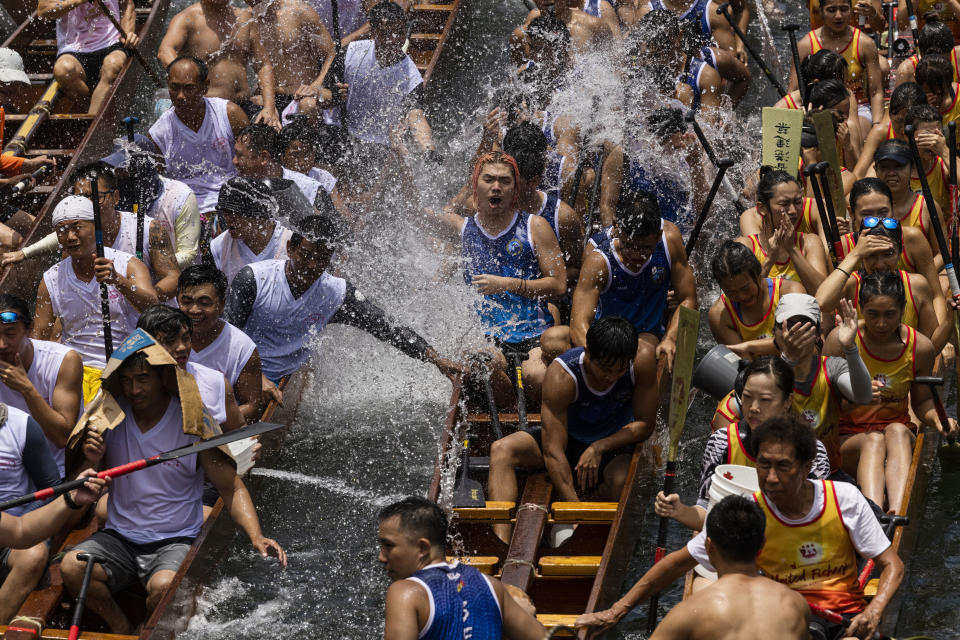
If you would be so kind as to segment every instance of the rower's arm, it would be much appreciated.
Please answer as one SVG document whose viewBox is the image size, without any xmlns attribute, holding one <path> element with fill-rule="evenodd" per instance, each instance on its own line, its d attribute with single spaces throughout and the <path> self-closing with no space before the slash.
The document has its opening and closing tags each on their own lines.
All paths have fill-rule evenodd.
<svg viewBox="0 0 960 640">
<path fill-rule="evenodd" d="M 523 290 L 518 294 L 531 298 L 559 298 L 567 292 L 566 277 L 566 267 L 557 238 L 547 220 L 537 215 L 529 217 L 530 234 L 541 274 L 540 278 L 527 280 L 523 280 Z"/>
<path fill-rule="evenodd" d="M 251 313 L 258 294 L 257 282 L 252 270 L 248 265 L 236 274 L 227 291 L 225 303 L 224 318 L 231 324 L 241 329 L 245 327 Z"/>
<path fill-rule="evenodd" d="M 59 497 L 46 505 L 19 517 L 4 513 L 0 514 L 0 545 L 10 548 L 28 548 L 56 534 L 78 512 L 67 506 L 65 497 Z M 103 487 L 108 481 L 92 478 L 84 486 L 69 493 L 72 499 L 77 505 L 88 505 L 96 501 Z M 91 475 L 94 473 L 88 470 L 81 475 Z"/>
<path fill-rule="evenodd" d="M 154 286 L 160 302 L 176 297 L 177 287 L 180 271 L 173 246 L 168 233 L 159 220 L 153 220 L 150 225 L 149 232 L 149 238 L 150 258 L 153 274 L 157 279 Z"/>
<path fill-rule="evenodd" d="M 572 470 L 566 456 L 566 449 L 568 440 L 567 409 L 576 397 L 575 382 L 556 359 L 548 368 L 543 385 L 542 414 L 542 452 L 544 463 L 555 490 L 561 501 L 578 501 L 579 497 L 577 493 Z"/>
<path fill-rule="evenodd" d="M 236 526 L 244 531 L 257 551 L 264 557 L 269 554 L 278 556 L 282 566 L 286 566 L 286 555 L 277 543 L 263 535 L 255 508 L 249 493 L 243 482 L 225 455 L 217 449 L 211 449 L 198 453 L 198 461 L 219 493 L 224 505 Z"/>
<path fill-rule="evenodd" d="M 885 85 L 879 61 L 879 56 L 876 43 L 870 38 L 860 38 L 860 50 L 865 62 L 865 81 L 869 89 L 869 98 L 873 123 L 880 123 L 884 117 L 884 89 Z"/>
<path fill-rule="evenodd" d="M 829 313 L 835 310 L 842 298 L 852 299 L 853 291 L 853 285 L 851 275 L 860 267 L 861 261 L 859 253 L 854 249 L 840 263 L 821 283 L 815 290 L 815 297 L 823 313 Z"/>
<path fill-rule="evenodd" d="M 116 273 L 113 285 L 128 301 L 137 311 L 142 312 L 149 307 L 159 303 L 159 299 L 156 291 L 153 287 L 149 271 L 144 263 L 133 256 L 128 262 L 126 274 L 122 275 Z"/>
<path fill-rule="evenodd" d="M 88 0 L 39 0 L 37 8 L 38 17 L 48 20 L 54 20 L 64 16 L 75 8 L 86 4 Z"/>
<path fill-rule="evenodd" d="M 247 423 L 239 408 L 232 386 L 224 375 L 224 393 L 226 421 L 220 424 L 223 432 L 233 431 L 242 427 Z"/>
<path fill-rule="evenodd" d="M 789 253 L 794 266 L 806 291 L 816 291 L 825 278 L 827 271 L 827 262 L 824 248 L 818 236 L 811 234 L 803 234 L 807 236 L 804 240 L 802 251 L 795 244 L 791 246 Z M 772 258 L 773 251 L 769 254 Z"/>
<path fill-rule="evenodd" d="M 678 306 L 685 306 L 693 310 L 698 310 L 695 278 L 688 261 L 682 238 L 678 229 L 673 223 L 667 221 L 663 223 L 666 248 L 670 255 L 671 267 L 671 285 L 679 302 Z M 679 321 L 679 314 L 675 310 L 668 324 L 666 332 L 661 342 L 670 341 L 675 343 L 678 331 Z"/>
<path fill-rule="evenodd" d="M 430 605 L 427 594 L 422 586 L 410 580 L 397 580 L 389 586 L 386 596 L 385 611 L 384 640 L 417 640 L 420 634 L 420 625 L 419 618 L 427 619 L 430 615 Z"/>
<path fill-rule="evenodd" d="M 60 367 L 53 392 L 52 407 L 32 384 L 22 394 L 30 414 L 40 425 L 47 438 L 58 447 L 65 447 L 70 433 L 74 427 L 82 402 L 82 395 L 81 391 L 83 370 L 82 360 L 77 352 L 71 351 L 65 355 Z"/>
<path fill-rule="evenodd" d="M 624 174 L 624 151 L 617 146 L 608 155 L 602 166 L 601 186 L 598 210 L 599 215 L 603 228 L 613 224 L 616 212 L 616 208 L 622 189 L 622 182 L 628 179 Z M 585 185 L 590 190 L 586 192 L 588 201 L 592 194 L 592 185 Z M 591 234 L 592 229 L 586 229 L 587 236 Z"/>
<path fill-rule="evenodd" d="M 177 14 L 172 18 L 166 32 L 163 37 L 158 48 L 157 57 L 162 67 L 166 69 L 180 53 L 186 45 L 189 33 L 189 20 L 187 12 L 185 11 Z"/>
<path fill-rule="evenodd" d="M 243 109 L 231 101 L 227 103 L 227 112 L 228 120 L 235 140 L 242 130 L 249 126 L 249 120 Z"/>
<path fill-rule="evenodd" d="M 874 163 L 874 155 L 879 145 L 887 139 L 887 132 L 889 120 L 879 124 L 873 125 L 867 135 L 863 142 L 862 148 L 853 171 L 857 179 L 861 179 L 867 177 L 870 170 Z"/>
<path fill-rule="evenodd" d="M 579 276 L 583 242 L 583 235 L 582 220 L 575 212 L 572 207 L 561 200 L 558 204 L 557 216 L 559 231 L 559 244 L 562 251 L 566 267 L 566 277 L 567 287 L 571 290 L 576 287 Z"/>
<path fill-rule="evenodd" d="M 502 614 L 503 637 L 513 640 L 542 640 L 546 634 L 546 630 L 533 614 L 519 604 L 496 578 L 485 576 L 489 583 L 493 586 L 494 590 L 501 602 Z"/>
<path fill-rule="evenodd" d="M 428 362 L 427 353 L 431 348 L 428 342 L 413 329 L 393 322 L 384 311 L 358 292 L 354 286 L 348 283 L 344 301 L 328 323 L 346 324 L 361 329 L 379 340 L 387 343 L 412 358 Z"/>
<path fill-rule="evenodd" d="M 27 421 L 22 458 L 23 468 L 36 490 L 54 486 L 60 481 L 60 474 L 41 427 L 34 418 L 29 417 Z"/>
<path fill-rule="evenodd" d="M 124 36 L 127 33 L 136 33 L 136 8 L 134 0 L 126 0 L 120 21 L 124 31 Z"/>
<path fill-rule="evenodd" d="M 263 102 L 263 108 L 256 118 L 260 121 L 270 124 L 269 119 L 277 118 L 277 128 L 279 128 L 279 114 L 276 109 L 275 96 L 275 76 L 273 66 L 269 55 L 260 38 L 259 29 L 255 20 L 250 23 L 251 51 L 254 64 L 259 66 L 257 76 Z"/>
<path fill-rule="evenodd" d="M 194 263 L 198 251 L 201 225 L 200 214 L 195 194 L 191 192 L 187 197 L 183 207 L 177 215 L 175 223 L 175 234 L 176 240 L 175 255 L 176 261 L 180 269 L 185 269 Z"/>
<path fill-rule="evenodd" d="M 21 249 L 25 259 L 35 256 L 45 254 L 49 254 L 57 252 L 59 248 L 59 244 L 55 232 L 52 232 L 45 236 L 38 241 L 27 246 Z"/>
<path fill-rule="evenodd" d="M 247 422 L 255 422 L 260 416 L 265 404 L 262 389 L 262 367 L 258 351 L 255 349 L 239 374 L 234 390 L 239 410 Z"/>
<path fill-rule="evenodd" d="M 945 297 L 942 295 L 938 271 L 935 265 L 931 249 L 923 233 L 918 229 L 907 227 L 903 232 L 903 242 L 919 274 L 923 276 L 929 286 L 930 297 L 938 326 L 931 336 L 931 340 L 938 351 L 942 350 L 953 334 L 953 314 L 949 313 Z"/>
<path fill-rule="evenodd" d="M 56 319 L 53 312 L 51 299 L 44 280 L 41 280 L 38 287 L 36 298 L 35 312 L 31 334 L 32 338 L 43 340 L 49 340 L 51 336 Z"/>
<path fill-rule="evenodd" d="M 886 608 L 902 581 L 904 572 L 903 563 L 891 544 L 886 550 L 874 559 L 880 569 L 879 582 L 876 594 L 866 608 L 852 620 L 846 632 L 847 636 L 862 637 L 871 637 L 878 626 Z M 865 632 L 871 634 L 866 636 Z"/>
<path fill-rule="evenodd" d="M 596 311 L 599 301 L 599 292 L 607 286 L 609 275 L 605 260 L 600 252 L 594 251 L 585 259 L 572 299 L 570 321 L 570 337 L 573 347 L 586 346 L 586 335 L 596 316 Z"/>
</svg>

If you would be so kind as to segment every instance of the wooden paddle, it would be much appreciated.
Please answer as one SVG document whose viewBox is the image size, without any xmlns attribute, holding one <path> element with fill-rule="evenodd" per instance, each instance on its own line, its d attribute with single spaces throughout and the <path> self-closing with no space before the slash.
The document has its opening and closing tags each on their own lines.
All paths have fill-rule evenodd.
<svg viewBox="0 0 960 640">
<path fill-rule="evenodd" d="M 188 455 L 194 454 L 230 443 L 234 441 L 263 434 L 280 428 L 284 425 L 263 422 L 260 422 L 176 449 L 98 472 L 95 476 L 102 479 L 117 477 Z M 0 503 L 0 511 L 57 496 L 82 486 L 90 478 L 82 477 L 28 494 Z"/>
<path fill-rule="evenodd" d="M 896 527 L 908 525 L 910 521 L 908 516 L 902 515 L 885 515 L 880 518 L 880 521 L 885 523 L 883 529 L 886 537 L 892 541 Z M 858 582 L 862 591 L 869 580 L 875 567 L 875 559 L 869 558 L 858 576 Z M 941 384 L 943 379 L 935 379 L 940 381 Z M 918 377 L 915 381 L 920 381 Z"/>
<path fill-rule="evenodd" d="M 668 453 L 663 483 L 663 494 L 670 495 L 673 491 L 680 438 L 684 427 L 688 405 L 687 400 L 689 394 L 699 330 L 700 317 L 697 311 L 681 305 L 677 310 L 679 317 L 677 344 L 674 360 L 668 418 L 669 442 Z M 655 563 L 660 561 L 666 554 L 666 548 L 669 519 L 661 516 L 659 523 Z M 657 625 L 659 592 L 650 598 L 647 625 L 647 632 L 651 634 Z"/>
<path fill-rule="evenodd" d="M 949 431 L 949 417 L 946 412 L 943 402 L 938 392 L 937 387 L 943 385 L 944 379 L 939 377 L 915 377 L 914 382 L 928 385 L 930 389 L 939 421 L 944 432 Z M 939 453 L 942 460 L 952 462 L 960 462 L 960 445 L 955 437 L 947 436 L 946 441 L 940 449 Z"/>
<path fill-rule="evenodd" d="M 96 253 L 97 258 L 104 258 L 104 248 L 98 182 L 98 176 L 92 172 L 89 177 L 91 188 L 91 196 L 94 218 Z M 113 350 L 108 288 L 106 283 L 102 282 L 99 285 L 100 291 L 105 357 L 105 361 L 109 361 Z"/>
<path fill-rule="evenodd" d="M 465 435 L 463 442 L 463 448 L 460 467 L 454 489 L 453 500 L 453 508 L 482 508 L 486 506 L 483 488 L 480 482 L 469 477 L 470 457 L 469 453 L 470 443 L 470 435 Z"/>
<path fill-rule="evenodd" d="M 806 111 L 808 103 L 808 94 L 807 87 L 801 69 L 801 62 L 799 56 L 796 34 L 796 30 L 800 29 L 800 25 L 795 23 L 791 23 L 780 26 L 782 30 L 787 32 L 789 38 L 792 58 L 797 78 L 798 86 L 801 95 L 802 105 L 801 110 Z"/>
<path fill-rule="evenodd" d="M 703 225 L 708 215 L 713 202 L 720 188 L 725 176 L 726 171 L 733 166 L 734 161 L 729 159 L 724 158 L 719 161 L 717 173 L 715 177 L 709 192 L 689 237 L 685 245 L 685 251 L 688 258 L 696 245 L 697 240 Z"/>
<path fill-rule="evenodd" d="M 818 178 L 818 170 L 819 164 L 815 164 L 804 168 L 803 173 L 810 180 L 818 210 L 824 235 L 828 242 L 828 248 L 833 267 L 836 268 L 839 263 L 842 252 L 842 247 L 837 231 L 835 236 L 835 230 L 824 200 L 822 191 Z"/>
<path fill-rule="evenodd" d="M 135 255 L 138 260 L 143 260 L 143 245 L 144 213 L 141 209 L 140 204 L 140 196 L 141 190 L 138 184 L 134 184 L 134 192 L 133 213 L 136 218 L 136 242 Z M 128 143 L 135 144 L 135 126 L 139 122 L 139 118 L 132 116 L 127 116 L 122 121 L 126 128 Z"/>
<path fill-rule="evenodd" d="M 147 61 L 136 47 L 125 47 L 124 50 L 130 52 L 138 61 L 142 66 L 149 77 L 158 88 L 162 89 L 166 87 L 166 84 Z M 119 22 L 108 9 L 102 0 L 93 0 L 102 13 L 107 17 L 117 31 L 124 37 L 126 33 Z"/>
<path fill-rule="evenodd" d="M 87 597 L 88 590 L 94 568 L 97 563 L 103 563 L 103 559 L 90 553 L 82 552 L 77 554 L 77 559 L 85 561 L 86 565 L 75 607 L 71 625 L 69 632 L 68 640 L 77 640 L 80 635 L 80 627 Z"/>
</svg>

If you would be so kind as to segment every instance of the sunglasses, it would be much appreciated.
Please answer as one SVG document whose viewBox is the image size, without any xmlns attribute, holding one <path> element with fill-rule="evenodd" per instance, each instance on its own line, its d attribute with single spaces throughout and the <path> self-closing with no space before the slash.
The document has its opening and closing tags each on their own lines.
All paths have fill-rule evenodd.
<svg viewBox="0 0 960 640">
<path fill-rule="evenodd" d="M 875 216 L 871 216 L 863 219 L 861 226 L 862 229 L 871 229 L 881 225 L 886 229 L 891 230 L 899 229 L 900 225 L 899 221 L 895 219 L 887 217 L 882 219 Z"/>
<path fill-rule="evenodd" d="M 0 312 L 0 324 L 12 324 L 16 322 L 22 318 L 17 312 L 11 311 Z"/>
</svg>

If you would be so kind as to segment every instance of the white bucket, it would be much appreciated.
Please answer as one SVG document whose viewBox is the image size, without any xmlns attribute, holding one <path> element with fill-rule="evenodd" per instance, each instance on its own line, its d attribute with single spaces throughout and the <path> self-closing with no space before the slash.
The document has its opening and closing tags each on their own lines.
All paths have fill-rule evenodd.
<svg viewBox="0 0 960 640">
<path fill-rule="evenodd" d="M 710 488 L 708 492 L 710 500 L 707 509 L 707 513 L 719 502 L 724 498 L 731 495 L 737 495 L 750 498 L 759 488 L 757 473 L 755 468 L 746 466 L 725 464 L 717 466 L 713 475 Z M 699 564 L 695 570 L 700 575 L 711 580 L 717 580 L 717 574 L 707 570 Z"/>
</svg>

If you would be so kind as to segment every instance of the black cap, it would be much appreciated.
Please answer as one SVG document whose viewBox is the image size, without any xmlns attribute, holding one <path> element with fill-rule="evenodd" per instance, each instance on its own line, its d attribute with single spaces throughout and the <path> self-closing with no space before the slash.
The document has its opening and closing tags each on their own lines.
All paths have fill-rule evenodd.
<svg viewBox="0 0 960 640">
<path fill-rule="evenodd" d="M 277 200 L 272 196 L 270 187 L 261 181 L 240 177 L 233 177 L 223 184 L 219 192 L 216 210 L 232 213 L 246 217 L 271 219 L 277 211 Z"/>
<path fill-rule="evenodd" d="M 893 160 L 902 166 L 904 166 L 912 163 L 913 159 L 908 145 L 900 140 L 886 140 L 879 145 L 874 155 L 874 163 L 878 163 L 883 160 Z"/>
</svg>

